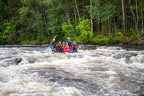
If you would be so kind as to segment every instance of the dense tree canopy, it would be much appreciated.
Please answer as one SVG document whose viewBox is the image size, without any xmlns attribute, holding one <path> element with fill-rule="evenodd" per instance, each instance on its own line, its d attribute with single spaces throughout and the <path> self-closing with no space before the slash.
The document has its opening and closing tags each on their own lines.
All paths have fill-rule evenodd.
<svg viewBox="0 0 144 96">
<path fill-rule="evenodd" d="M 64 40 L 68 36 L 72 37 L 72 39 L 76 39 L 79 42 L 115 42 L 120 41 L 124 39 L 134 38 L 138 38 L 144 34 L 144 0 L 0 0 L 0 43 L 11 43 L 46 42 L 50 42 L 54 35 L 60 40 Z"/>
</svg>

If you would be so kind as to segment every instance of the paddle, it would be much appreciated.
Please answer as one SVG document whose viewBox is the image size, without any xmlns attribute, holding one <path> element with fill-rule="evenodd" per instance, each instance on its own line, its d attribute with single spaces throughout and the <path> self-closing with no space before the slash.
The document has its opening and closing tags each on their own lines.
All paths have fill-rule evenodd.
<svg viewBox="0 0 144 96">
<path fill-rule="evenodd" d="M 81 48 L 85 45 L 82 44 L 78 44 L 78 48 Z"/>
<path fill-rule="evenodd" d="M 53 41 L 54 38 L 55 39 L 57 37 L 53 36 L 55 37 L 52 39 L 52 41 L 49 46 L 45 51 L 50 51 L 52 49 L 50 47 Z"/>
<path fill-rule="evenodd" d="M 44 51 L 50 51 L 51 50 L 50 46 Z"/>
<path fill-rule="evenodd" d="M 83 44 L 78 44 L 78 46 L 83 46 Z"/>
</svg>

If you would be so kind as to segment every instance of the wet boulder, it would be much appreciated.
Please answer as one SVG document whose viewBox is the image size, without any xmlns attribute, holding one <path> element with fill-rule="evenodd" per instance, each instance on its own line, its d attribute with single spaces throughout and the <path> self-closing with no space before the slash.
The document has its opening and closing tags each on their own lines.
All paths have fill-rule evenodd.
<svg viewBox="0 0 144 96">
<path fill-rule="evenodd" d="M 22 58 L 15 58 L 14 57 L 13 62 L 18 65 L 22 60 Z"/>
<path fill-rule="evenodd" d="M 16 57 L 14 58 L 8 58 L 4 59 L 2 63 L 1 62 L 0 66 L 7 67 L 11 65 L 16 65 L 14 64 L 18 65 L 22 60 L 22 58 Z"/>
</svg>

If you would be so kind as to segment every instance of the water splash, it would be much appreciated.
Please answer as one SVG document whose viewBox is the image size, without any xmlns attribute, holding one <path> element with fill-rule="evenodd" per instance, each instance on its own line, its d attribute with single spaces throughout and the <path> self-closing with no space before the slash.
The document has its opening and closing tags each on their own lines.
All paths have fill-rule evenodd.
<svg viewBox="0 0 144 96">
<path fill-rule="evenodd" d="M 58 53 L 44 52 L 46 46 L 31 46 L 33 45 L 25 46 L 21 46 L 15 45 L 17 46 L 2 46 L 0 53 L 0 95 L 5 96 L 29 96 L 27 95 L 34 96 L 142 96 L 144 88 L 144 70 L 143 72 L 144 66 L 144 50 L 138 51 L 129 51 L 124 49 L 120 47 L 111 46 L 109 47 L 105 46 L 85 45 L 85 47 L 79 50 L 79 53 L 64 54 Z M 14 62 L 16 58 L 21 58 L 21 62 L 16 63 Z M 2 66 L 7 64 L 7 66 Z"/>
</svg>

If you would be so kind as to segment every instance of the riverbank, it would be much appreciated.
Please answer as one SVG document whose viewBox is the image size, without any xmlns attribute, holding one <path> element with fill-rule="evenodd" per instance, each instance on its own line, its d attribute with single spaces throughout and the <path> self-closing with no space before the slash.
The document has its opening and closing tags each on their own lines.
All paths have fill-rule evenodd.
<svg viewBox="0 0 144 96">
<path fill-rule="evenodd" d="M 120 46 L 127 48 L 133 48 L 139 50 L 144 50 L 144 36 L 141 37 L 137 39 L 131 40 L 127 40 L 119 43 L 119 47 Z"/>
<path fill-rule="evenodd" d="M 94 42 L 90 43 L 89 41 L 89 43 L 77 42 L 79 44 L 85 44 L 83 45 L 88 44 L 92 45 L 107 46 L 118 46 L 123 47 L 127 49 L 142 50 L 144 50 L 144 36 L 143 36 L 138 39 L 126 39 L 122 41 L 114 42 L 100 42 L 102 43 L 98 42 Z M 50 44 L 50 42 L 24 42 L 22 43 L 16 43 L 17 46 L 18 45 L 27 45 L 28 44 L 37 45 Z M 15 44 L 0 44 L 3 45 L 15 45 Z"/>
<path fill-rule="evenodd" d="M 144 36 L 140 37 L 142 38 L 136 39 L 129 39 L 117 42 L 113 42 L 99 43 L 85 43 L 88 44 L 93 45 L 106 46 L 119 46 L 129 50 L 133 49 L 131 50 L 135 49 L 133 50 L 144 50 Z"/>
</svg>

